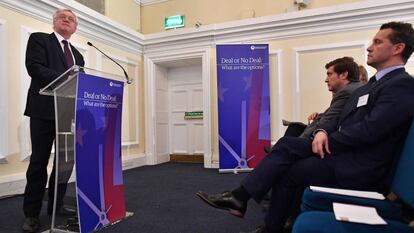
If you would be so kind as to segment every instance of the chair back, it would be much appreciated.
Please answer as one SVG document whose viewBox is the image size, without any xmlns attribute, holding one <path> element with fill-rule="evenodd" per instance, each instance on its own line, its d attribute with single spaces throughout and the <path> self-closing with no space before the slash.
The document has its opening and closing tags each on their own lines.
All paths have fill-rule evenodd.
<svg viewBox="0 0 414 233">
<path fill-rule="evenodd" d="M 405 203 L 409 205 L 414 209 L 414 118 L 411 124 L 411 126 L 407 135 L 403 149 L 398 162 L 392 184 L 392 191 Z"/>
</svg>

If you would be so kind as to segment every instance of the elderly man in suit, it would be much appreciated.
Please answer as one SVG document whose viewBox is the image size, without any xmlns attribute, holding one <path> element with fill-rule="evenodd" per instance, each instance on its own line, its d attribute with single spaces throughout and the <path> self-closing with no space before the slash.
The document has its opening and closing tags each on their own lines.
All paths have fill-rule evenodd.
<svg viewBox="0 0 414 233">
<path fill-rule="evenodd" d="M 40 95 L 39 90 L 51 82 L 75 64 L 80 66 L 84 66 L 84 61 L 83 57 L 77 49 L 71 45 L 69 40 L 77 28 L 77 17 L 70 9 L 61 9 L 56 11 L 53 17 L 53 26 L 54 32 L 50 34 L 42 33 L 32 33 L 28 41 L 26 53 L 26 67 L 31 79 L 31 83 L 28 91 L 26 107 L 24 114 L 30 118 L 30 131 L 32 146 L 32 153 L 26 175 L 27 182 L 24 194 L 23 210 L 26 217 L 23 226 L 23 232 L 37 232 L 40 226 L 39 216 L 42 205 L 42 201 L 45 190 L 47 179 L 47 167 L 53 143 L 55 139 L 55 113 L 53 97 L 49 96 Z M 49 180 L 49 198 L 48 213 L 51 214 L 52 210 L 55 166 L 53 166 L 52 174 Z M 66 188 L 66 183 L 58 186 L 59 197 L 63 198 Z M 63 206 L 63 200 L 58 200 L 57 213 L 65 213 Z"/>
<path fill-rule="evenodd" d="M 283 232 L 283 226 L 290 213 L 295 191 L 300 188 L 310 185 L 326 185 L 354 189 L 384 191 L 387 187 L 386 181 L 395 157 L 395 153 L 401 145 L 405 137 L 414 113 L 414 79 L 405 71 L 404 66 L 413 51 L 414 39 L 414 31 L 411 24 L 398 22 L 391 22 L 382 25 L 369 46 L 367 63 L 376 69 L 377 73 L 370 80 L 367 84 L 353 92 L 340 116 L 318 126 L 314 133 L 314 140 L 292 137 L 283 137 L 277 143 L 274 149 L 242 182 L 241 186 L 231 191 L 210 195 L 200 192 L 196 194 L 207 203 L 217 208 L 223 209 L 239 217 L 243 217 L 246 211 L 248 200 L 252 198 L 259 203 L 265 194 L 272 188 L 271 204 L 265 218 L 265 224 L 251 231 L 256 233 L 263 232 Z"/>
</svg>

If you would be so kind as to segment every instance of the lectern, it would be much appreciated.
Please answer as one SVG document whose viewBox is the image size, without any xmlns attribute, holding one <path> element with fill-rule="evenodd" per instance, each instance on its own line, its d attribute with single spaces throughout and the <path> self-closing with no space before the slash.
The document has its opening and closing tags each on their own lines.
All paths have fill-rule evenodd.
<svg viewBox="0 0 414 233">
<path fill-rule="evenodd" d="M 124 189 L 122 173 L 121 146 L 121 131 L 122 105 L 124 84 L 123 77 L 83 67 L 73 66 L 51 83 L 40 91 L 40 94 L 53 96 L 55 104 L 56 137 L 55 144 L 55 159 L 57 169 L 54 188 L 54 207 L 50 232 L 92 232 L 117 222 L 132 214 L 125 211 Z M 76 211 L 76 215 L 62 216 L 56 214 L 56 207 L 63 203 L 67 204 L 72 199 L 71 207 Z M 75 180 L 74 185 L 65 186 L 73 172 Z"/>
</svg>

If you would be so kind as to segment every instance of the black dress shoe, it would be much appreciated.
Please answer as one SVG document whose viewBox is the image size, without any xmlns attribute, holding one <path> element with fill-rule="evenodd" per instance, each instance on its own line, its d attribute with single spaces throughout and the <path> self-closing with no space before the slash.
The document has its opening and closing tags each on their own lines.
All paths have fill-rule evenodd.
<svg viewBox="0 0 414 233">
<path fill-rule="evenodd" d="M 75 216 L 77 215 L 77 211 L 76 211 L 75 207 L 70 207 L 66 206 L 62 205 L 64 206 L 58 206 L 56 210 L 56 215 L 67 216 Z M 53 209 L 48 207 L 47 212 L 50 216 L 52 214 L 53 210 Z"/>
<path fill-rule="evenodd" d="M 24 222 L 22 228 L 23 233 L 33 233 L 38 232 L 38 231 L 40 228 L 40 221 L 38 217 L 26 217 Z"/>
<path fill-rule="evenodd" d="M 269 233 L 266 228 L 266 226 L 262 225 L 264 226 L 260 226 L 251 231 L 245 232 L 244 231 L 239 233 Z"/>
<path fill-rule="evenodd" d="M 238 217 L 243 218 L 247 208 L 247 203 L 239 200 L 235 198 L 233 194 L 231 192 L 227 191 L 217 194 L 208 195 L 200 191 L 195 194 L 208 204 L 216 208 L 225 210 L 229 212 L 231 214 Z"/>
<path fill-rule="evenodd" d="M 66 223 L 66 229 L 73 232 L 80 232 L 79 229 L 79 221 L 77 216 L 75 217 L 71 217 L 67 218 Z"/>
</svg>

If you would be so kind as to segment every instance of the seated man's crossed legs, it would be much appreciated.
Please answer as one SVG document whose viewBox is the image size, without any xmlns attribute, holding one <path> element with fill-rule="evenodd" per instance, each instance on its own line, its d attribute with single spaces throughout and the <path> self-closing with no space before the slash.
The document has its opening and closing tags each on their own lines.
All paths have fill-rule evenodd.
<svg viewBox="0 0 414 233">
<path fill-rule="evenodd" d="M 311 141 L 308 139 L 289 137 L 284 137 L 279 140 L 274 147 L 274 150 L 264 158 L 261 162 L 242 182 L 240 186 L 232 191 L 209 195 L 199 191 L 197 195 L 204 201 L 213 207 L 225 210 L 234 215 L 239 217 L 243 217 L 247 209 L 247 201 L 252 198 L 259 203 L 271 188 L 272 194 L 269 209 L 265 218 L 265 226 L 257 229 L 251 232 L 283 232 L 283 225 L 291 212 L 294 195 L 297 189 L 310 184 L 317 185 L 327 184 L 332 185 L 336 184 L 334 173 L 334 156 L 328 156 L 323 159 L 312 153 L 311 145 Z"/>
</svg>

